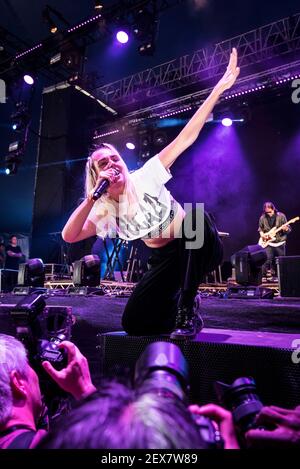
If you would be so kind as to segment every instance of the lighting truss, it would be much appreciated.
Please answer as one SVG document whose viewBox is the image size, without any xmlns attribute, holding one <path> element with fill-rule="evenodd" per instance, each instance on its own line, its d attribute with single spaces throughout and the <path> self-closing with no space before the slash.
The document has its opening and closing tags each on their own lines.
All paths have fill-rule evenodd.
<svg viewBox="0 0 300 469">
<path fill-rule="evenodd" d="M 108 84 L 98 88 L 98 96 L 106 102 L 119 107 L 119 109 L 137 106 L 143 96 L 150 100 L 174 90 L 182 90 L 197 84 L 198 90 L 205 83 L 220 76 L 224 71 L 228 62 L 229 55 L 233 47 L 238 48 L 239 64 L 241 68 L 241 77 L 236 83 L 241 85 L 250 79 L 260 78 L 288 67 L 299 65 L 299 55 L 295 53 L 300 51 L 300 13 L 271 23 L 221 42 L 210 48 L 198 50 L 192 54 L 183 56 Z M 280 56 L 286 63 L 280 67 L 274 68 L 271 60 Z M 256 64 L 263 64 L 264 70 L 259 73 L 252 72 Z M 298 59 L 294 56 L 298 55 Z"/>
<path fill-rule="evenodd" d="M 186 0 L 119 0 L 102 8 L 100 13 L 81 21 L 75 25 L 69 26 L 64 31 L 60 31 L 59 35 L 52 34 L 42 41 L 36 44 L 29 45 L 21 39 L 16 37 L 0 26 L 0 36 L 4 45 L 7 46 L 9 53 L 4 62 L 0 62 L 0 77 L 5 80 L 13 76 L 18 76 L 20 70 L 33 67 L 36 72 L 41 71 L 51 78 L 55 77 L 61 80 L 69 78 L 68 71 L 62 66 L 53 70 L 50 64 L 51 57 L 69 43 L 75 48 L 82 48 L 82 51 L 88 46 L 112 34 L 109 25 L 114 24 L 119 14 L 123 15 L 128 24 L 132 24 L 134 15 L 142 8 L 155 4 L 156 12 L 160 13 L 185 1 Z"/>
</svg>

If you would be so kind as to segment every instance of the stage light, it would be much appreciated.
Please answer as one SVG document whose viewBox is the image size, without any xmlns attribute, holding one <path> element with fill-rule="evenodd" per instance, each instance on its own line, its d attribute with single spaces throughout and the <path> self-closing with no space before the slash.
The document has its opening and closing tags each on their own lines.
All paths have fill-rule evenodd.
<svg viewBox="0 0 300 469">
<path fill-rule="evenodd" d="M 98 0 L 95 0 L 95 2 L 94 9 L 99 10 L 101 10 L 103 7 L 102 3 Z"/>
<path fill-rule="evenodd" d="M 223 118 L 221 122 L 223 126 L 228 127 L 232 126 L 233 121 L 231 120 L 233 119 L 226 117 L 228 118 Z"/>
<path fill-rule="evenodd" d="M 30 120 L 30 118 L 28 108 L 23 102 L 20 102 L 16 104 L 16 108 L 15 113 L 11 114 L 12 124 L 12 129 L 15 131 L 23 131 L 27 126 Z"/>
<path fill-rule="evenodd" d="M 18 161 L 14 162 L 9 162 L 7 161 L 5 172 L 5 174 L 9 176 L 9 175 L 13 175 L 17 174 L 18 169 L 18 165 L 19 165 Z M 7 160 L 7 157 L 6 158 Z"/>
<path fill-rule="evenodd" d="M 126 145 L 127 149 L 132 150 L 136 149 L 135 148 L 135 144 L 131 142 L 127 142 Z"/>
<path fill-rule="evenodd" d="M 262 280 L 262 267 L 267 259 L 267 255 L 265 249 L 258 245 L 249 245 L 244 248 L 233 255 L 231 259 L 232 264 L 235 269 L 236 278 L 236 282 L 241 285 L 247 286 L 251 285 L 253 286 L 261 284 Z"/>
<path fill-rule="evenodd" d="M 138 51 L 141 54 L 139 55 L 144 55 L 151 56 L 154 54 L 155 50 L 155 45 L 153 41 L 149 41 L 149 42 L 143 44 L 139 46 Z"/>
<path fill-rule="evenodd" d="M 153 140 L 154 145 L 158 147 L 162 147 L 166 146 L 167 142 L 167 137 L 165 133 L 163 132 L 159 132 L 159 131 L 154 133 Z"/>
<path fill-rule="evenodd" d="M 149 150 L 141 152 L 141 158 L 144 159 L 149 159 L 151 155 Z"/>
<path fill-rule="evenodd" d="M 18 286 L 40 287 L 44 287 L 45 277 L 45 268 L 44 264 L 42 260 L 38 258 L 28 259 L 26 262 L 19 265 L 18 278 Z"/>
<path fill-rule="evenodd" d="M 88 255 L 79 260 L 74 262 L 73 267 L 73 282 L 75 286 L 83 286 L 98 287 L 100 284 L 100 260 L 99 256 L 95 255 Z"/>
<path fill-rule="evenodd" d="M 121 30 L 122 31 L 118 31 L 116 35 L 116 39 L 117 39 L 119 43 L 124 44 L 128 42 L 129 38 L 128 34 L 125 31 Z"/>
<path fill-rule="evenodd" d="M 34 84 L 34 79 L 31 75 L 25 74 L 23 78 L 25 83 L 31 86 L 32 85 Z"/>
</svg>

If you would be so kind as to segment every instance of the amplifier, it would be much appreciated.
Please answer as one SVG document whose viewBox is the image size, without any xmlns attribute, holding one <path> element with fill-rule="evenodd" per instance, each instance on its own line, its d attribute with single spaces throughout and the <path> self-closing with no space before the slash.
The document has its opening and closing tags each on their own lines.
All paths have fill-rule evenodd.
<svg viewBox="0 0 300 469">
<path fill-rule="evenodd" d="M 300 297 L 300 256 L 281 256 L 276 259 L 277 267 L 277 273 L 279 282 L 280 296 L 283 297 L 289 297 L 291 298 Z"/>
</svg>

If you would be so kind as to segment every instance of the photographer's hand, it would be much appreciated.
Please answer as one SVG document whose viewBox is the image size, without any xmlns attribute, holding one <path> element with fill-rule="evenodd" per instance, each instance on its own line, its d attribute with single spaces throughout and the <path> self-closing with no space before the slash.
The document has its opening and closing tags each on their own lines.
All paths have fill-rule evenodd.
<svg viewBox="0 0 300 469">
<path fill-rule="evenodd" d="M 274 406 L 262 408 L 256 419 L 256 425 L 264 427 L 274 427 L 274 430 L 254 429 L 247 432 L 246 437 L 247 442 L 250 447 L 258 448 L 269 447 L 279 448 L 300 446 L 300 406 L 299 406 L 292 410 L 285 409 Z"/>
<path fill-rule="evenodd" d="M 209 404 L 200 407 L 196 405 L 192 405 L 188 408 L 191 412 L 197 415 L 201 415 L 209 418 L 218 424 L 219 430 L 224 441 L 225 446 L 223 447 L 226 449 L 239 449 L 239 445 L 237 439 L 234 426 L 233 419 L 231 412 L 217 405 L 213 404 Z"/>
<path fill-rule="evenodd" d="M 54 368 L 49 362 L 45 361 L 42 364 L 43 367 L 56 383 L 64 390 L 72 394 L 75 399 L 79 400 L 91 394 L 97 390 L 92 383 L 87 359 L 83 356 L 78 348 L 72 343 L 68 341 L 63 341 L 59 346 L 59 348 L 64 348 L 68 354 L 68 365 L 63 369 L 59 371 Z"/>
</svg>

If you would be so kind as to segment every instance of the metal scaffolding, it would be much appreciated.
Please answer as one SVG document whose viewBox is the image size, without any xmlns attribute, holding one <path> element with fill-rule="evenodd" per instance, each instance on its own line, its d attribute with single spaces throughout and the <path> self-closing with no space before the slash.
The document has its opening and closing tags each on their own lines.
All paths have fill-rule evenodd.
<svg viewBox="0 0 300 469">
<path fill-rule="evenodd" d="M 185 55 L 165 63 L 105 85 L 97 89 L 97 94 L 100 99 L 120 110 L 131 104 L 131 110 L 136 110 L 141 102 L 145 102 L 174 90 L 182 90 L 199 83 L 200 94 L 203 94 L 204 88 L 208 89 L 208 84 L 211 79 L 219 76 L 224 72 L 232 47 L 237 47 L 239 56 L 239 65 L 242 70 L 241 77 L 236 84 L 246 82 L 250 77 L 269 75 L 274 71 L 282 71 L 286 68 L 299 67 L 300 59 L 299 53 L 300 49 L 300 13 L 271 23 L 221 42 L 210 48 L 199 50 L 189 55 Z M 277 58 L 277 65 L 274 69 L 274 58 Z M 281 65 L 278 64 L 279 56 L 281 60 Z"/>
</svg>

